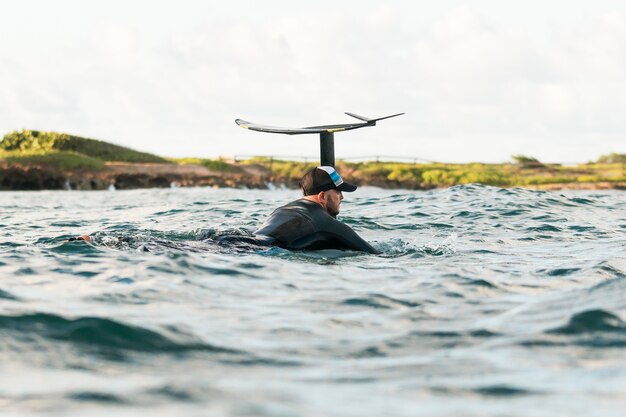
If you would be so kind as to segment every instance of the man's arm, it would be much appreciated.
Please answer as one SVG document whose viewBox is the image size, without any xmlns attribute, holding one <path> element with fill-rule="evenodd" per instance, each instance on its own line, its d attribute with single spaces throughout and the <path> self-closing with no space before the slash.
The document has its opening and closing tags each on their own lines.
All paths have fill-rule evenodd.
<svg viewBox="0 0 626 417">
<path fill-rule="evenodd" d="M 379 254 L 381 253 L 363 239 L 351 228 L 345 224 L 337 220 L 333 219 L 333 221 L 329 222 L 325 231 L 333 234 L 339 240 L 347 246 L 348 248 L 373 254 Z"/>
</svg>

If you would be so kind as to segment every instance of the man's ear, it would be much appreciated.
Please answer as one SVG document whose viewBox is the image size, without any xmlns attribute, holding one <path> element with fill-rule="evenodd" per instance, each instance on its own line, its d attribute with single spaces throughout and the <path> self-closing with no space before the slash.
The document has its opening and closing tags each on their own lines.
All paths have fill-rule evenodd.
<svg viewBox="0 0 626 417">
<path fill-rule="evenodd" d="M 322 191 L 317 194 L 318 201 L 322 202 L 323 200 L 324 202 L 325 193 L 326 192 Z"/>
</svg>

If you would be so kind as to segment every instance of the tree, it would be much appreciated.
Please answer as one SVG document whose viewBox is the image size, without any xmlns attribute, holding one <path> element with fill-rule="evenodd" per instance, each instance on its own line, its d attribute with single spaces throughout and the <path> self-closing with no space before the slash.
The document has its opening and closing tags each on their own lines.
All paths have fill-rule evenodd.
<svg viewBox="0 0 626 417">
<path fill-rule="evenodd" d="M 610 153 L 612 154 L 601 156 L 597 161 L 597 163 L 619 163 L 623 164 L 626 163 L 626 154 Z"/>
<path fill-rule="evenodd" d="M 514 155 L 510 158 L 512 158 L 514 162 L 522 168 L 529 168 L 533 169 L 540 168 L 545 168 L 545 165 L 536 158 L 522 155 Z"/>
</svg>

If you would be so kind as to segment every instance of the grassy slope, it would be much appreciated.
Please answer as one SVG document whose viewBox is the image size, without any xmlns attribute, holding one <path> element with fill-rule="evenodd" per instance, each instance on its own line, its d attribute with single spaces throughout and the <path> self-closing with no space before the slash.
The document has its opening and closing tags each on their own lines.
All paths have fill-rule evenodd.
<svg viewBox="0 0 626 417">
<path fill-rule="evenodd" d="M 0 158 L 14 163 L 47 165 L 61 169 L 97 169 L 102 167 L 105 161 L 112 161 L 132 163 L 168 163 L 165 159 L 148 153 L 140 152 L 124 147 L 97 140 L 52 132 L 45 132 L 26 130 L 5 135 L 0 145 Z"/>
<path fill-rule="evenodd" d="M 22 165 L 31 165 L 48 166 L 59 169 L 63 171 L 78 170 L 100 170 L 105 166 L 102 160 L 72 152 L 54 151 L 5 151 L 0 149 L 0 160 L 4 160 L 11 163 Z"/>
</svg>

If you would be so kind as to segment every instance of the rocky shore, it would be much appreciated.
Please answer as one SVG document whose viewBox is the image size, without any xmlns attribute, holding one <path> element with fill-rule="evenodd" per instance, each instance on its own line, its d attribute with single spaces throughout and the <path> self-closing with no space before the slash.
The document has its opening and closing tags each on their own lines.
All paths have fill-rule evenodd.
<svg viewBox="0 0 626 417">
<path fill-rule="evenodd" d="M 107 163 L 105 169 L 96 171 L 72 171 L 64 172 L 52 167 L 40 166 L 28 166 L 0 162 L 0 190 L 104 190 L 113 187 L 117 189 L 160 188 L 198 186 L 265 189 L 269 183 L 277 182 L 293 188 L 297 187 L 297 181 L 293 181 L 287 178 L 278 178 L 260 167 L 251 166 L 239 169 L 234 172 L 222 172 L 212 171 L 200 165 L 187 165 L 144 163 Z"/>
</svg>

